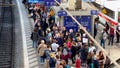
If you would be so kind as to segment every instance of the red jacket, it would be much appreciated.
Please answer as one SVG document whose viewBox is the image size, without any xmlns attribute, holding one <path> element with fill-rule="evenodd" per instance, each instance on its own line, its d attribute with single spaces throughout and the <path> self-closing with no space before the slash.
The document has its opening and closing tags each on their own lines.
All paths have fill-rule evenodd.
<svg viewBox="0 0 120 68">
<path fill-rule="evenodd" d="M 76 68 L 81 68 L 81 63 L 80 59 L 77 59 L 75 62 L 75 64 Z"/>
<path fill-rule="evenodd" d="M 110 27 L 110 35 L 114 35 L 114 28 L 112 27 Z"/>
<path fill-rule="evenodd" d="M 67 45 L 68 49 L 71 49 L 72 45 L 73 44 L 69 41 L 68 40 Z"/>
</svg>

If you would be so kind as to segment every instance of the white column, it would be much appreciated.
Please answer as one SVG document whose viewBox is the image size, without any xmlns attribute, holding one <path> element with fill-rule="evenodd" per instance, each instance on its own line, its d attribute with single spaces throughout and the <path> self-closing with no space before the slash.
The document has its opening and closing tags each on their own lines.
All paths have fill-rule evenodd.
<svg viewBox="0 0 120 68">
<path fill-rule="evenodd" d="M 114 20 L 118 22 L 118 9 L 115 11 Z"/>
</svg>

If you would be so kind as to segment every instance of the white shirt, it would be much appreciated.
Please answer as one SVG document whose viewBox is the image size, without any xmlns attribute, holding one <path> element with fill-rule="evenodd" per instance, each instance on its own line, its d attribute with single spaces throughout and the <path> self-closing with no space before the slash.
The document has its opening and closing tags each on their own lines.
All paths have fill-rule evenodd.
<svg viewBox="0 0 120 68">
<path fill-rule="evenodd" d="M 97 49 L 93 46 L 89 48 L 89 52 L 93 53 L 94 49 L 95 50 Z"/>
<path fill-rule="evenodd" d="M 52 46 L 52 50 L 56 51 L 59 46 L 58 44 L 54 43 L 52 43 L 51 46 Z"/>
</svg>

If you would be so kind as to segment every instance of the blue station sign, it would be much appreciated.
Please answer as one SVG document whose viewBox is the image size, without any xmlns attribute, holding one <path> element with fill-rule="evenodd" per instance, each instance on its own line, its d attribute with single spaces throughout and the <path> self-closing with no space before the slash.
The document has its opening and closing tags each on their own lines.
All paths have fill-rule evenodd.
<svg viewBox="0 0 120 68">
<path fill-rule="evenodd" d="M 79 23 L 84 27 L 86 27 L 87 31 L 90 32 L 91 30 L 91 22 L 92 24 L 91 16 L 74 16 Z M 72 20 L 73 19 L 69 16 L 65 16 L 64 19 L 64 28 L 65 26 L 68 32 L 70 28 L 71 29 L 73 29 L 76 33 L 78 30 L 78 24 Z"/>
<path fill-rule="evenodd" d="M 56 2 L 53 0 L 43 0 L 45 1 L 45 5 L 48 6 L 56 6 Z M 60 0 L 55 0 L 58 1 L 60 4 L 61 0 Z"/>
<path fill-rule="evenodd" d="M 70 29 L 73 29 L 74 32 L 77 32 L 78 30 L 78 26 L 76 22 L 74 22 L 70 16 L 65 16 L 64 19 L 64 26 L 68 32 Z"/>
<path fill-rule="evenodd" d="M 91 15 L 98 15 L 99 14 L 98 10 L 92 10 L 90 11 Z"/>
<path fill-rule="evenodd" d="M 44 0 L 28 0 L 28 3 L 37 3 L 44 2 Z"/>
<path fill-rule="evenodd" d="M 67 12 L 65 11 L 58 11 L 58 16 L 67 16 Z"/>
</svg>

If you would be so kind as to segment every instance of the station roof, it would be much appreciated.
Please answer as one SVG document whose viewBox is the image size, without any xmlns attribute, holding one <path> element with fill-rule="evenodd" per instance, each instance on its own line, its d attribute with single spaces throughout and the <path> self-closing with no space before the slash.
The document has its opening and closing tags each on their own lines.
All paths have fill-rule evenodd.
<svg viewBox="0 0 120 68">
<path fill-rule="evenodd" d="M 96 4 L 97 3 L 110 9 L 113 11 L 120 11 L 120 0 L 96 0 Z"/>
</svg>

